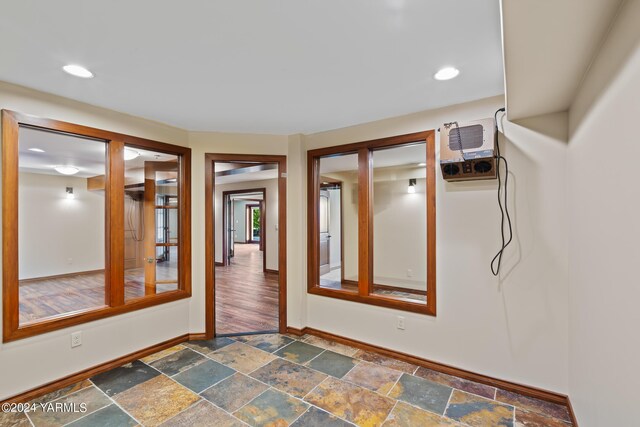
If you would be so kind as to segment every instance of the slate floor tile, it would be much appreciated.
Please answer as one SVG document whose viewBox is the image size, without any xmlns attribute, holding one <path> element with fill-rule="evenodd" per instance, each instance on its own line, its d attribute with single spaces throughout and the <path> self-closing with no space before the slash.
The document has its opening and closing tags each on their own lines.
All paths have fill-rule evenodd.
<svg viewBox="0 0 640 427">
<path fill-rule="evenodd" d="M 167 377 L 163 375 L 152 379 L 127 390 L 115 396 L 114 399 L 123 409 L 145 426 L 156 426 L 183 411 L 200 399 L 198 395 Z"/>
<path fill-rule="evenodd" d="M 268 334 L 264 335 L 260 335 L 254 336 L 250 339 L 244 342 L 249 345 L 270 353 L 274 352 L 279 349 L 295 341 L 283 335 L 277 334 Z"/>
<path fill-rule="evenodd" d="M 332 341 L 327 340 L 322 338 L 310 335 L 306 335 L 303 339 L 304 342 L 341 354 L 348 356 L 353 356 L 359 350 L 353 347 Z"/>
<path fill-rule="evenodd" d="M 207 360 L 206 357 L 190 349 L 186 348 L 184 349 L 169 355 L 152 363 L 151 366 L 165 374 L 165 375 L 172 376 L 191 368 Z"/>
<path fill-rule="evenodd" d="M 445 414 L 449 418 L 456 420 L 473 427 L 513 427 L 514 409 L 512 406 L 501 403 L 464 392 L 458 390 L 454 390 Z"/>
<path fill-rule="evenodd" d="M 67 424 L 108 405 L 112 403 L 110 399 L 101 391 L 95 387 L 88 387 L 79 391 L 62 397 L 54 401 L 45 403 L 45 405 L 52 405 L 61 404 L 67 407 L 73 406 L 78 409 L 62 411 L 55 410 L 46 406 L 38 408 L 35 412 L 29 412 L 28 416 L 36 427 L 45 426 L 61 426 Z M 86 405 L 86 410 L 82 412 L 81 407 L 82 403 Z"/>
<path fill-rule="evenodd" d="M 156 377 L 162 374 L 158 371 L 136 359 L 136 361 L 97 375 L 91 378 L 91 381 L 99 388 L 109 396 L 112 397 L 119 393 L 129 389 L 139 384 Z"/>
<path fill-rule="evenodd" d="M 515 427 L 570 427 L 571 423 L 534 412 L 532 412 L 516 408 L 515 411 Z"/>
<path fill-rule="evenodd" d="M 304 363 L 317 356 L 325 350 L 321 348 L 300 341 L 296 341 L 282 348 L 274 353 L 276 355 L 297 363 Z"/>
<path fill-rule="evenodd" d="M 143 363 L 149 364 L 162 358 L 169 355 L 185 349 L 185 347 L 181 345 L 177 345 L 172 347 L 171 347 L 161 351 L 140 359 Z"/>
<path fill-rule="evenodd" d="M 418 426 L 441 427 L 462 427 L 462 425 L 450 419 L 443 417 L 431 412 L 423 410 L 405 403 L 403 402 L 398 402 L 389 416 L 382 426 L 385 427 L 409 427 Z"/>
<path fill-rule="evenodd" d="M 199 364 L 174 376 L 173 379 L 183 385 L 195 392 L 199 393 L 211 386 L 234 374 L 235 370 L 212 360 L 207 360 Z"/>
<path fill-rule="evenodd" d="M 441 384 L 487 398 L 492 399 L 494 398 L 496 392 L 496 388 L 461 378 L 442 373 L 429 369 L 420 366 L 414 375 L 428 380 L 437 383 Z"/>
<path fill-rule="evenodd" d="M 69 427 L 93 427 L 97 426 L 104 427 L 133 427 L 139 424 L 134 420 L 115 404 L 112 404 L 108 406 L 90 414 L 70 424 Z"/>
<path fill-rule="evenodd" d="M 220 427 L 242 427 L 246 426 L 242 422 L 220 409 L 205 401 L 201 401 L 163 423 L 161 427 L 182 427 L 186 426 L 193 427 L 207 427 L 211 426 Z"/>
<path fill-rule="evenodd" d="M 293 427 L 347 427 L 353 425 L 343 420 L 342 420 L 335 416 L 315 407 L 311 406 L 306 412 L 291 425 Z"/>
<path fill-rule="evenodd" d="M 341 378 L 351 370 L 354 368 L 358 361 L 350 357 L 327 350 L 307 363 L 306 366 L 318 371 L 322 372 L 337 378 Z"/>
<path fill-rule="evenodd" d="M 298 364 L 282 359 L 276 359 L 252 373 L 251 376 L 256 379 L 299 398 L 303 397 L 327 377 L 325 375 Z"/>
<path fill-rule="evenodd" d="M 268 426 L 288 426 L 308 409 L 307 404 L 286 394 L 273 389 L 269 389 L 260 395 L 232 415 L 253 426 L 259 427 Z"/>
<path fill-rule="evenodd" d="M 220 349 L 224 347 L 234 343 L 235 341 L 227 337 L 219 337 L 211 340 L 204 340 L 190 341 L 183 344 L 185 346 L 190 348 L 203 354 L 207 354 Z"/>
<path fill-rule="evenodd" d="M 0 427 L 31 427 L 31 424 L 24 412 L 0 412 Z"/>
<path fill-rule="evenodd" d="M 498 388 L 496 395 L 496 400 L 532 412 L 543 414 L 565 421 L 570 421 L 571 419 L 567 408 L 564 406 L 549 402 L 548 402 L 499 389 Z"/>
<path fill-rule="evenodd" d="M 443 415 L 452 391 L 450 387 L 428 381 L 411 375 L 403 374 L 388 395 L 393 398 L 406 402 L 413 405 L 440 415 Z"/>
<path fill-rule="evenodd" d="M 362 350 L 358 350 L 354 355 L 355 358 L 383 366 L 401 371 L 409 374 L 413 374 L 418 367 L 415 365 L 402 361 L 385 356 L 375 353 Z"/>
<path fill-rule="evenodd" d="M 242 343 L 236 342 L 208 355 L 211 358 L 236 370 L 247 374 L 264 365 L 277 357 L 271 354 Z"/>
<path fill-rule="evenodd" d="M 240 373 L 235 374 L 201 393 L 201 396 L 228 412 L 233 412 L 241 407 L 268 389 L 268 386 L 252 378 Z"/>
<path fill-rule="evenodd" d="M 390 391 L 402 374 L 402 372 L 393 369 L 367 362 L 362 361 L 341 379 L 350 382 L 385 395 Z"/>
<path fill-rule="evenodd" d="M 395 404 L 394 400 L 358 386 L 334 378 L 330 376 L 305 397 L 306 401 L 343 419 L 361 426 L 369 426 L 373 427 L 382 425 Z"/>
</svg>

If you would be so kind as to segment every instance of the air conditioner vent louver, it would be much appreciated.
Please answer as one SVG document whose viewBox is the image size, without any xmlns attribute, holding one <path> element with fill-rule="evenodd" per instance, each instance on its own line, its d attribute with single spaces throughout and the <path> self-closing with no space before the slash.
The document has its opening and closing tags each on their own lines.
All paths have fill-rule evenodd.
<svg viewBox="0 0 640 427">
<path fill-rule="evenodd" d="M 481 124 L 468 126 L 452 127 L 449 133 L 449 150 L 460 150 L 460 136 L 462 136 L 462 150 L 475 149 L 482 147 L 484 141 L 483 126 Z"/>
</svg>

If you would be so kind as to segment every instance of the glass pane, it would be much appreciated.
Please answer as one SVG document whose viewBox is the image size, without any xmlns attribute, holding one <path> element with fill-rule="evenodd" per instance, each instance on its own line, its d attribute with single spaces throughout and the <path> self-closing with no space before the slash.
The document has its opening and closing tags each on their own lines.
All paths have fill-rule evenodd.
<svg viewBox="0 0 640 427">
<path fill-rule="evenodd" d="M 58 315 L 105 306 L 105 197 L 104 186 L 107 144 L 103 141 L 23 127 L 19 128 L 19 215 L 18 224 L 19 244 L 19 320 L 21 324 Z"/>
<path fill-rule="evenodd" d="M 373 237 L 374 281 L 373 294 L 406 301 L 426 303 L 426 258 L 426 241 L 427 237 L 426 220 L 426 143 L 419 143 L 373 151 Z"/>
<path fill-rule="evenodd" d="M 125 300 L 178 289 L 179 219 L 179 156 L 126 146 L 125 153 Z"/>
<path fill-rule="evenodd" d="M 320 192 L 318 204 L 319 208 L 319 287 L 344 290 L 358 293 L 358 155 L 354 153 L 320 158 Z"/>
</svg>

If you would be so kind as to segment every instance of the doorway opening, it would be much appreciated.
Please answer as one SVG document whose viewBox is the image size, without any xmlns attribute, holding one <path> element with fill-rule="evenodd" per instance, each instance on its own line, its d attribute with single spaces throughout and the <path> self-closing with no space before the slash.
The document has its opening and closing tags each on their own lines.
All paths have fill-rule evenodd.
<svg viewBox="0 0 640 427">
<path fill-rule="evenodd" d="M 285 156 L 220 155 L 208 154 L 206 158 L 206 255 L 207 259 L 206 298 L 207 337 L 225 336 L 286 332 L 286 187 Z"/>
</svg>

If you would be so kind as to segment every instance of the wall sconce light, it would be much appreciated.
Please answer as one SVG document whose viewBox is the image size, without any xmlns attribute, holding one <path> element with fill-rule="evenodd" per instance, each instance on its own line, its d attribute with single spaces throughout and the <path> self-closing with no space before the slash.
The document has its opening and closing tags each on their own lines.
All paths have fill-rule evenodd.
<svg viewBox="0 0 640 427">
<path fill-rule="evenodd" d="M 73 199 L 75 198 L 74 193 L 73 187 L 66 187 L 67 200 L 68 199 Z"/>
<path fill-rule="evenodd" d="M 410 179 L 409 181 L 409 185 L 407 191 L 410 194 L 412 194 L 416 192 L 416 179 Z"/>
</svg>

